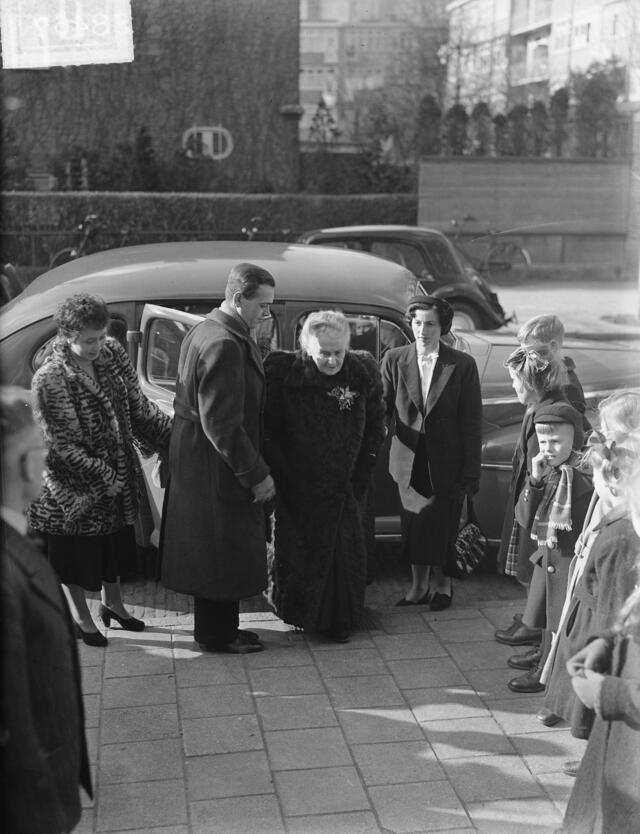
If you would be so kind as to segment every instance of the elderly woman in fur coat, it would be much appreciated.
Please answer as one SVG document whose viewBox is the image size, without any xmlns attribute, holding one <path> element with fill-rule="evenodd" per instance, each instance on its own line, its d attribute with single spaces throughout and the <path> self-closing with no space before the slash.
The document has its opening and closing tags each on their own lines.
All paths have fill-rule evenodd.
<svg viewBox="0 0 640 834">
<path fill-rule="evenodd" d="M 367 351 L 349 351 L 350 331 L 348 320 L 341 312 L 321 311 L 308 315 L 300 335 L 301 350 L 296 353 L 273 351 L 265 361 L 267 396 L 265 415 L 265 455 L 276 481 L 275 529 L 273 546 L 269 558 L 269 596 L 277 614 L 287 623 L 311 631 L 323 632 L 336 642 L 346 642 L 363 609 L 366 580 L 366 552 L 363 518 L 366 496 L 379 447 L 385 434 L 381 379 L 376 362 Z"/>
<path fill-rule="evenodd" d="M 60 578 L 74 620 L 77 636 L 90 646 L 106 646 L 107 638 L 97 629 L 86 602 L 85 590 L 103 592 L 99 615 L 106 627 L 115 619 L 125 630 L 141 631 L 145 623 L 131 616 L 124 607 L 118 578 L 136 559 L 136 543 L 133 525 L 138 515 L 138 451 L 145 455 L 167 451 L 171 424 L 170 418 L 144 396 L 128 356 L 117 340 L 107 335 L 110 314 L 102 298 L 79 292 L 60 304 L 54 318 L 59 330 L 52 353 L 34 376 L 32 384 L 37 417 L 45 434 L 47 454 L 43 494 L 29 507 L 28 518 L 32 528 L 46 535 L 48 557 Z"/>
</svg>

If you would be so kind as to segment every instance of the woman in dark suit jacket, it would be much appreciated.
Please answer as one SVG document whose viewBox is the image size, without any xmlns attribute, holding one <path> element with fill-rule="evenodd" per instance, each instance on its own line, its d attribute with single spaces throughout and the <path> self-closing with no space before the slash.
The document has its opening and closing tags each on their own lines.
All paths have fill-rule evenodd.
<svg viewBox="0 0 640 834">
<path fill-rule="evenodd" d="M 389 350 L 383 358 L 382 373 L 387 416 L 392 425 L 389 471 L 398 486 L 402 508 L 401 512 L 403 551 L 412 568 L 412 586 L 398 605 L 430 604 L 431 610 L 441 610 L 450 606 L 453 590 L 447 568 L 457 532 L 463 498 L 477 493 L 480 476 L 482 404 L 477 366 L 472 357 L 443 343 L 440 338 L 450 331 L 454 311 L 445 300 L 429 296 L 415 296 L 409 302 L 406 313 L 417 341 L 410 345 Z"/>
</svg>

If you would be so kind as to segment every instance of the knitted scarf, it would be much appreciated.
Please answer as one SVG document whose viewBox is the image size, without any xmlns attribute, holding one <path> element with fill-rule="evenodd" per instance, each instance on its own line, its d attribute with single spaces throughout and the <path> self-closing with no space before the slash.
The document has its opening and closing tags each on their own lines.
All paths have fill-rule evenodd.
<svg viewBox="0 0 640 834">
<path fill-rule="evenodd" d="M 546 481 L 542 498 L 535 515 L 530 534 L 532 539 L 536 541 L 540 547 L 545 545 L 551 548 L 557 547 L 557 530 L 571 531 L 572 527 L 571 510 L 573 471 L 573 467 L 567 462 L 552 470 Z"/>
</svg>

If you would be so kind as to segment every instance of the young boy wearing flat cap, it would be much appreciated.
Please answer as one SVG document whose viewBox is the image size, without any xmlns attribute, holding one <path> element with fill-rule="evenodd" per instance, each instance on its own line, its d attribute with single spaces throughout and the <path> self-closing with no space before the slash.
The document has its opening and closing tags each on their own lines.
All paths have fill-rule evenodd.
<svg viewBox="0 0 640 834">
<path fill-rule="evenodd" d="M 522 621 L 527 627 L 545 629 L 542 646 L 519 656 L 509 657 L 509 667 L 528 671 L 509 682 L 509 689 L 518 692 L 538 692 L 545 688 L 540 682 L 540 673 L 550 647 L 552 633 L 558 626 L 567 585 L 569 568 L 576 541 L 581 531 L 593 489 L 591 479 L 577 467 L 580 459 L 577 453 L 584 441 L 582 415 L 567 402 L 557 402 L 540 408 L 535 417 L 535 428 L 540 452 L 532 459 L 531 473 L 515 507 L 516 521 L 527 530 L 538 547 L 530 558 L 534 568 Z M 538 715 L 542 723 L 555 723 L 554 716 Z"/>
</svg>

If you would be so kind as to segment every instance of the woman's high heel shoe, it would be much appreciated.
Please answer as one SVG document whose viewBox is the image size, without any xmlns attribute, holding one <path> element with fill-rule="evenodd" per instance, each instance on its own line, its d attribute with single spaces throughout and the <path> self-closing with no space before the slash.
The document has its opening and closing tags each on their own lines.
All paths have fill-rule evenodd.
<svg viewBox="0 0 640 834">
<path fill-rule="evenodd" d="M 101 604 L 99 610 L 99 616 L 106 628 L 109 627 L 112 619 L 119 623 L 122 629 L 137 632 L 143 631 L 145 627 L 145 622 L 132 616 L 125 618 L 120 616 L 107 607 L 103 604 Z"/>
<path fill-rule="evenodd" d="M 108 640 L 100 631 L 90 632 L 86 632 L 76 623 L 74 623 L 75 627 L 75 631 L 77 638 L 82 640 L 86 645 L 94 647 L 104 647 L 108 645 Z"/>
</svg>

